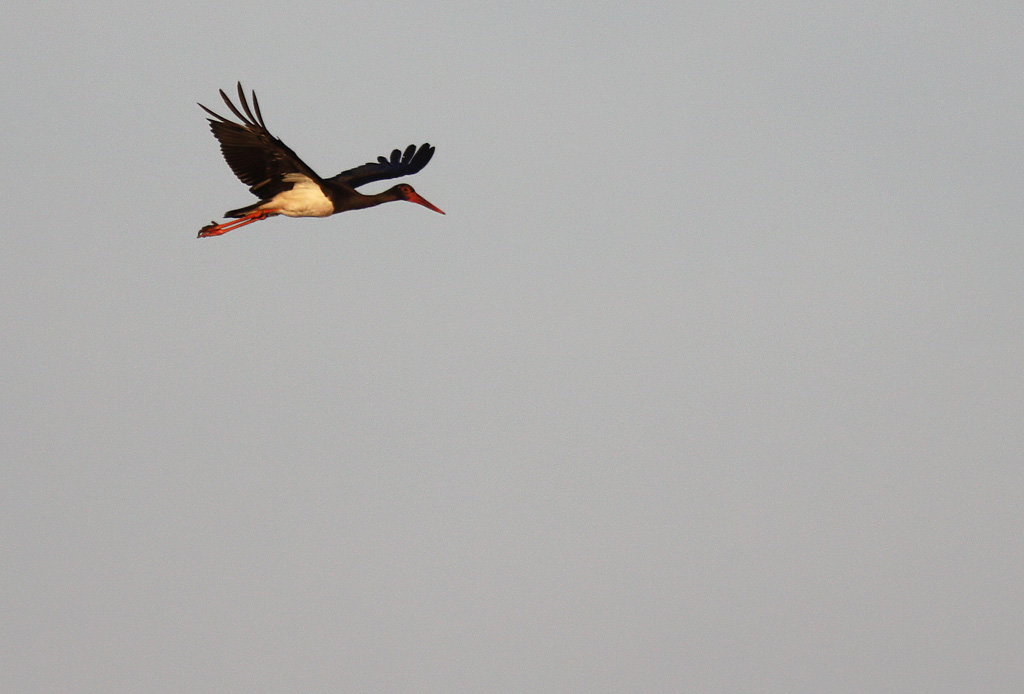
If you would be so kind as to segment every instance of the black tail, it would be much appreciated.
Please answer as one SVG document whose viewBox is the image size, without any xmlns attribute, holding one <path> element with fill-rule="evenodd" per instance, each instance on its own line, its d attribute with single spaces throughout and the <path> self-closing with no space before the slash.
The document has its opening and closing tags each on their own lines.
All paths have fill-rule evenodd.
<svg viewBox="0 0 1024 694">
<path fill-rule="evenodd" d="M 262 200 L 251 205 L 229 211 L 224 213 L 224 217 L 231 218 L 239 218 L 257 210 L 260 206 L 266 202 L 266 200 Z"/>
</svg>

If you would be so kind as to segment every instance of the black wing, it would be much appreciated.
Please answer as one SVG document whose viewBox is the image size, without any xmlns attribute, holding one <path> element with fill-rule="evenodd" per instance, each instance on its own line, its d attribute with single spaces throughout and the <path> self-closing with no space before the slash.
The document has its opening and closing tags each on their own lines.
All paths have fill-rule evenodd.
<svg viewBox="0 0 1024 694">
<path fill-rule="evenodd" d="M 203 105 L 197 104 L 213 117 L 208 119 L 213 133 L 220 143 L 223 156 L 234 173 L 243 183 L 250 186 L 250 191 L 262 199 L 269 199 L 278 193 L 291 188 L 295 181 L 284 179 L 289 174 L 300 174 L 319 184 L 322 180 L 290 148 L 268 131 L 264 123 L 255 92 L 252 93 L 252 110 L 249 105 L 239 81 L 238 94 L 243 113 L 235 106 L 222 89 L 219 93 L 230 110 L 242 123 L 235 123 L 219 115 Z"/>
<path fill-rule="evenodd" d="M 415 174 L 425 167 L 434 154 L 434 147 L 425 143 L 417 149 L 415 145 L 409 145 L 404 152 L 397 149 L 393 150 L 389 160 L 381 155 L 376 162 L 371 162 L 340 173 L 326 180 L 332 182 L 347 185 L 354 188 L 375 181 L 400 177 Z"/>
</svg>

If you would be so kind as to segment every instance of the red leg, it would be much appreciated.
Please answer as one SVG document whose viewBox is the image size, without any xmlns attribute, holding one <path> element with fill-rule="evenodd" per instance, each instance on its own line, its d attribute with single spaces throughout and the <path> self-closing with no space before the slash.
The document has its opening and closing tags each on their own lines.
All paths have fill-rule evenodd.
<svg viewBox="0 0 1024 694">
<path fill-rule="evenodd" d="M 258 210 L 248 214 L 241 218 L 220 224 L 214 222 L 205 226 L 199 231 L 198 236 L 200 238 L 212 236 L 218 236 L 251 223 L 265 219 L 272 214 L 276 213 L 278 210 Z"/>
<path fill-rule="evenodd" d="M 198 238 L 221 235 L 229 231 L 265 218 L 265 216 L 248 216 L 239 220 L 235 220 L 221 224 L 212 223 L 202 228 L 198 234 Z"/>
</svg>

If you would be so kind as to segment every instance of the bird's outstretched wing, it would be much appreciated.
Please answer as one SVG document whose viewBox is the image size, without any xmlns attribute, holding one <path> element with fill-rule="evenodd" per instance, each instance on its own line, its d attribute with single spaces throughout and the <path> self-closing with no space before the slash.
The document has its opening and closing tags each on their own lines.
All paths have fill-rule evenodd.
<svg viewBox="0 0 1024 694">
<path fill-rule="evenodd" d="M 331 182 L 347 185 L 353 188 L 375 181 L 401 177 L 417 173 L 425 167 L 434 154 L 434 148 L 426 143 L 418 148 L 414 145 L 409 145 L 404 152 L 397 149 L 393 150 L 389 159 L 382 156 L 378 158 L 377 162 L 372 162 L 347 170 L 327 179 Z"/>
<path fill-rule="evenodd" d="M 230 110 L 242 123 L 236 123 L 221 116 L 203 105 L 197 104 L 213 117 L 208 119 L 213 133 L 220 143 L 223 156 L 234 173 L 241 181 L 250 187 L 250 191 L 261 199 L 269 199 L 278 193 L 293 187 L 294 177 L 286 181 L 285 177 L 290 174 L 300 174 L 319 184 L 322 179 L 286 145 L 268 131 L 264 123 L 255 92 L 252 93 L 252 109 L 249 104 L 239 81 L 237 88 L 242 112 L 232 102 L 222 89 L 219 93 Z"/>
</svg>

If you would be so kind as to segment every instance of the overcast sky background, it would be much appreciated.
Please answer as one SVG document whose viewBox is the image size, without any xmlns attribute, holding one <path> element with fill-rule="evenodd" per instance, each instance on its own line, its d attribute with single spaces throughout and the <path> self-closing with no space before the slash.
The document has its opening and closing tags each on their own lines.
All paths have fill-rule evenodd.
<svg viewBox="0 0 1024 694">
<path fill-rule="evenodd" d="M 1024 367 L 1024 130 L 1024 6 L 1019 2 L 643 2 L 271 2 L 39 4 L 16 1 L 2 21 L 0 305 L 0 550 L 0 689 L 9 692 L 1020 692 L 1024 686 Z M 239 80 L 257 91 L 268 127 L 325 176 L 415 142 L 436 145 L 434 161 L 409 181 L 447 216 L 404 202 L 320 220 L 271 219 L 217 238 L 195 239 L 200 226 L 253 199 L 225 165 L 196 101 L 222 111 L 217 92 Z"/>
</svg>

